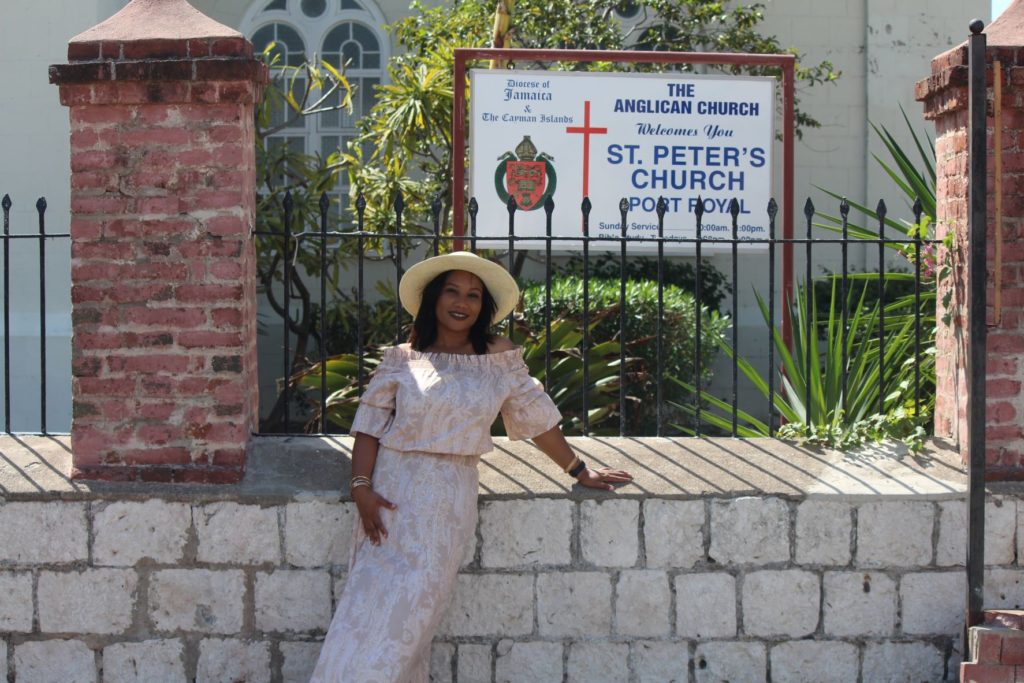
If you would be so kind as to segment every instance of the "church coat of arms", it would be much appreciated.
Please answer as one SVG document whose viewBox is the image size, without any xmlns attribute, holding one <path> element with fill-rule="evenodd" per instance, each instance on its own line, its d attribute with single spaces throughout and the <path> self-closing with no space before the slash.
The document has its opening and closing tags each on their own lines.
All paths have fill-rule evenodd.
<svg viewBox="0 0 1024 683">
<path fill-rule="evenodd" d="M 554 194 L 557 177 L 552 163 L 553 158 L 544 153 L 539 153 L 528 135 L 524 135 L 523 139 L 516 147 L 514 152 L 506 152 L 499 159 L 499 163 L 495 171 L 494 180 L 496 192 L 503 203 L 507 203 L 510 196 L 514 197 L 520 210 L 531 211 L 542 207 L 546 200 Z"/>
</svg>

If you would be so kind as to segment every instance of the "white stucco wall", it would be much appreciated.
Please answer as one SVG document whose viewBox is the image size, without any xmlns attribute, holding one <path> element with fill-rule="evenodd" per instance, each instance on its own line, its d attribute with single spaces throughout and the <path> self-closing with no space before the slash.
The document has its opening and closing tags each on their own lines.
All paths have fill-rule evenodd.
<svg viewBox="0 0 1024 683">
<path fill-rule="evenodd" d="M 0 25 L 0 64 L 4 64 L 0 87 L 0 195 L 9 194 L 12 204 L 10 223 L 11 234 L 38 233 L 38 223 L 35 205 L 39 197 L 47 198 L 46 227 L 47 233 L 67 233 L 69 228 L 69 126 L 67 110 L 59 104 L 57 88 L 48 83 L 48 65 L 66 61 L 67 39 L 105 19 L 125 3 L 114 0 L 79 0 L 73 3 L 56 0 L 5 0 Z M 34 241 L 20 241 L 11 248 L 11 293 L 12 430 L 35 431 L 40 428 L 39 299 L 38 249 Z M 48 429 L 58 431 L 70 429 L 70 250 L 67 238 L 47 242 L 46 295 L 47 319 Z M 0 392 L 0 412 L 4 396 Z"/>
</svg>

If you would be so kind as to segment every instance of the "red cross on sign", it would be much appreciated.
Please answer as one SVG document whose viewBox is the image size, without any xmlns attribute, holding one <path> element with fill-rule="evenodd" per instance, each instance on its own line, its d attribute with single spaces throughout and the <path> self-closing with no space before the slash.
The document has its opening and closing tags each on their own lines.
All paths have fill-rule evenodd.
<svg viewBox="0 0 1024 683">
<path fill-rule="evenodd" d="M 582 193 L 584 197 L 589 197 L 589 176 L 590 136 L 598 134 L 607 134 L 607 127 L 591 127 L 590 122 L 590 109 L 591 101 L 585 101 L 584 118 L 583 126 L 570 126 L 566 128 L 566 133 L 579 134 L 583 134 L 583 182 Z"/>
</svg>

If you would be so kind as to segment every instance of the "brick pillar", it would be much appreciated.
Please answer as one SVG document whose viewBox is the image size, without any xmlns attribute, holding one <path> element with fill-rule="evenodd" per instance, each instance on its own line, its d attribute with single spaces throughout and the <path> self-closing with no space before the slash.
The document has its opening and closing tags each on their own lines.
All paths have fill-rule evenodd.
<svg viewBox="0 0 1024 683">
<path fill-rule="evenodd" d="M 71 109 L 71 158 L 73 477 L 113 480 L 220 483 L 239 481 L 244 471 L 248 441 L 258 422 L 254 224 L 255 179 L 254 109 L 267 73 L 243 35 L 204 16 L 183 0 L 132 0 L 121 12 L 69 41 L 68 63 L 50 67 L 50 80 L 59 86 L 61 103 Z"/>
<path fill-rule="evenodd" d="M 1024 187 L 1024 93 L 1020 88 L 1024 81 L 1024 36 L 1024 0 L 1018 0 L 985 30 L 988 44 L 990 115 L 988 122 L 988 303 L 986 459 L 987 479 L 1024 479 L 1024 394 L 1021 390 L 1024 379 L 1024 364 L 1018 360 L 1024 349 L 1024 202 L 1020 188 Z M 967 276 L 968 236 L 968 51 L 965 43 L 932 59 L 932 75 L 916 84 L 916 99 L 924 103 L 924 115 L 936 126 L 937 234 L 940 239 L 953 232 L 953 246 L 947 256 L 939 256 L 952 266 L 952 275 L 940 283 L 936 342 L 937 390 L 934 432 L 962 444 L 967 438 L 968 385 L 966 367 L 970 351 L 968 336 L 969 316 L 980 313 L 968 310 L 969 281 Z M 994 118 L 992 114 L 992 63 L 1000 60 L 1003 74 L 1002 129 L 1002 178 L 994 177 Z M 1002 231 L 1001 268 L 1001 313 L 997 322 L 995 309 L 996 233 Z M 994 199 L 996 182 L 1002 187 L 1002 221 L 998 224 Z M 949 326 L 940 320 L 947 313 L 952 317 Z M 947 307 L 941 302 L 947 293 L 952 293 Z"/>
</svg>

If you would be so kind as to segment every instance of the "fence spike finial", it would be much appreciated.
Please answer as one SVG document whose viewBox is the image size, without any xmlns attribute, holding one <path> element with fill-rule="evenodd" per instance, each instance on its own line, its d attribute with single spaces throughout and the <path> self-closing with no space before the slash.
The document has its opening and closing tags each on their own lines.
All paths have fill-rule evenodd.
<svg viewBox="0 0 1024 683">
<path fill-rule="evenodd" d="M 887 213 L 887 208 L 884 199 L 880 199 L 876 207 L 876 212 L 881 220 L 883 220 Z"/>
<path fill-rule="evenodd" d="M 282 202 L 282 206 L 286 212 L 290 212 L 293 209 L 294 203 L 290 190 L 285 192 L 286 193 Z"/>
<path fill-rule="evenodd" d="M 923 205 L 921 201 L 920 197 L 917 197 L 913 205 L 912 209 L 915 219 L 916 224 L 920 225 L 923 212 Z"/>
<path fill-rule="evenodd" d="M 815 207 L 811 199 L 808 197 L 805 203 L 804 208 L 804 214 L 807 219 L 811 220 L 815 213 Z"/>
<path fill-rule="evenodd" d="M 0 204 L 4 211 L 9 211 L 12 205 L 12 202 L 9 196 L 9 194 L 5 194 Z"/>
<path fill-rule="evenodd" d="M 740 212 L 740 205 L 738 200 L 735 197 L 731 199 L 729 207 L 729 212 L 734 221 L 737 219 Z"/>
<path fill-rule="evenodd" d="M 668 209 L 668 205 L 667 201 L 663 196 L 659 196 L 656 206 L 656 213 L 659 219 L 663 219 Z"/>
<path fill-rule="evenodd" d="M 479 205 L 477 200 L 475 196 L 470 198 L 468 205 L 468 210 L 471 218 L 475 218 L 477 216 L 479 209 Z"/>
<path fill-rule="evenodd" d="M 552 214 L 555 207 L 555 204 L 552 197 L 548 195 L 544 203 L 543 207 L 546 215 L 550 216 Z"/>
<path fill-rule="evenodd" d="M 439 216 L 442 208 L 442 194 L 437 194 L 439 195 L 435 195 L 431 203 L 431 212 L 433 216 Z"/>
<path fill-rule="evenodd" d="M 321 194 L 319 201 L 319 207 L 321 215 L 326 215 L 329 208 L 330 202 L 327 192 L 326 191 Z"/>
<path fill-rule="evenodd" d="M 514 195 L 510 194 L 506 206 L 509 214 L 513 214 L 518 208 L 518 203 Z"/>
<path fill-rule="evenodd" d="M 399 215 L 403 213 L 405 207 L 405 203 L 403 193 L 399 190 L 398 190 L 393 204 L 395 212 Z"/>
<path fill-rule="evenodd" d="M 778 211 L 778 204 L 774 198 L 770 198 L 767 207 L 767 211 L 770 219 L 774 221 L 777 215 Z"/>
<path fill-rule="evenodd" d="M 592 204 L 588 196 L 583 198 L 581 205 L 581 210 L 584 215 L 589 215 L 592 209 Z"/>
<path fill-rule="evenodd" d="M 360 216 L 364 213 L 367 205 L 367 202 L 362 192 L 359 192 L 355 204 L 357 211 Z"/>
<path fill-rule="evenodd" d="M 694 208 L 694 212 L 699 222 L 704 214 L 704 202 L 701 195 L 697 195 L 696 204 Z"/>
<path fill-rule="evenodd" d="M 841 200 L 839 208 L 841 216 L 845 219 L 847 218 L 850 210 L 850 206 L 849 202 L 845 196 Z"/>
</svg>

